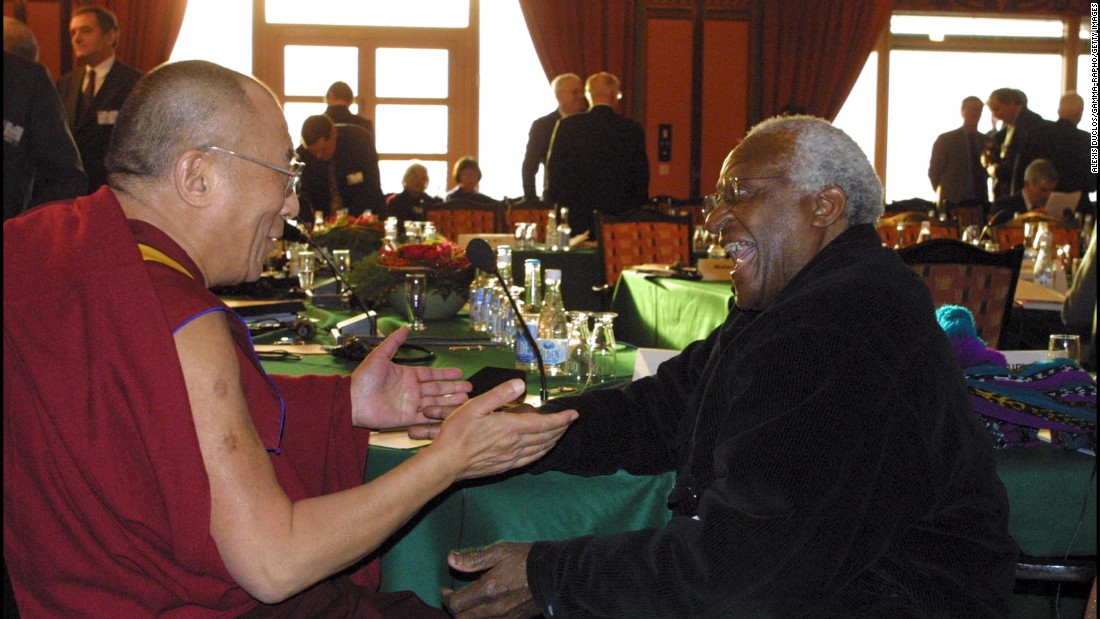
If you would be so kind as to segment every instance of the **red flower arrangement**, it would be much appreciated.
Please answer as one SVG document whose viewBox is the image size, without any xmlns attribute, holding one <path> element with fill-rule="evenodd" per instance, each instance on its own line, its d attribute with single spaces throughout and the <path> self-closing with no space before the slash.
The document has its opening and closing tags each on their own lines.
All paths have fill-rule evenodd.
<svg viewBox="0 0 1100 619">
<path fill-rule="evenodd" d="M 409 244 L 396 247 L 382 247 L 375 253 L 354 264 L 350 279 L 360 298 L 373 305 L 381 305 L 398 286 L 403 285 L 404 274 L 410 271 L 421 271 L 427 273 L 429 291 L 447 297 L 453 294 L 468 295 L 469 287 L 474 275 L 474 270 L 462 248 L 448 241 L 418 244 Z"/>
</svg>

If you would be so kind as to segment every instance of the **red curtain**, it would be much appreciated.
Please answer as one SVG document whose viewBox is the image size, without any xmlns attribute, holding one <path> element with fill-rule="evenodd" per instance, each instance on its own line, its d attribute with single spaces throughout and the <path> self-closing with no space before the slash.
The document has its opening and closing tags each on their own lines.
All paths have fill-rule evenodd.
<svg viewBox="0 0 1100 619">
<path fill-rule="evenodd" d="M 807 108 L 811 114 L 833 120 L 853 87 L 881 32 L 888 26 L 894 0 L 787 0 L 783 2 L 763 2 L 762 47 L 761 61 L 762 111 L 764 117 L 775 116 L 784 106 L 795 105 Z"/>
<path fill-rule="evenodd" d="M 633 107 L 630 96 L 634 82 L 635 0 L 520 0 L 520 5 L 536 51 L 548 79 L 563 73 L 576 73 L 583 79 L 592 74 L 602 71 L 612 72 L 621 80 L 623 91 L 622 112 L 630 117 Z"/>
<path fill-rule="evenodd" d="M 118 49 L 118 56 L 121 61 L 146 72 L 167 61 L 180 31 L 188 0 L 158 0 L 154 2 L 147 0 L 105 0 L 102 5 L 111 10 L 117 15 L 120 27 L 120 39 Z"/>
</svg>

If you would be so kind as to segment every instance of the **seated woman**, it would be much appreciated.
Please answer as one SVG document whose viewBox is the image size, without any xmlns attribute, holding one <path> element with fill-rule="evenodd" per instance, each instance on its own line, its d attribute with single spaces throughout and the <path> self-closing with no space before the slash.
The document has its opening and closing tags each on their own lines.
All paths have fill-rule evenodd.
<svg viewBox="0 0 1100 619">
<path fill-rule="evenodd" d="M 456 162 L 453 173 L 454 181 L 459 184 L 446 194 L 445 201 L 464 200 L 469 200 L 490 202 L 496 200 L 477 191 L 478 185 L 482 177 L 482 173 L 476 159 L 467 155 Z"/>
<path fill-rule="evenodd" d="M 426 189 L 429 182 L 429 176 L 427 168 L 423 165 L 418 163 L 413 163 L 407 169 L 403 177 L 403 192 L 389 196 L 386 202 L 388 215 L 397 217 L 399 222 L 399 229 L 403 226 L 405 221 L 421 221 L 425 219 L 424 204 L 436 204 L 442 202 L 440 198 L 427 194 Z"/>
</svg>

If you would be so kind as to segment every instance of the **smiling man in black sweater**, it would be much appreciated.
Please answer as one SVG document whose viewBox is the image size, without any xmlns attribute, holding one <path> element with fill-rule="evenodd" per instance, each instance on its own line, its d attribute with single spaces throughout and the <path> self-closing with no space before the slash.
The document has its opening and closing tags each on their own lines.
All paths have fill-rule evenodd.
<svg viewBox="0 0 1100 619">
<path fill-rule="evenodd" d="M 666 526 L 606 536 L 529 544 L 504 543 L 448 557 L 455 570 L 487 572 L 465 591 L 445 592 L 446 605 L 460 618 L 484 616 L 613 617 L 1007 617 L 1017 548 L 1007 531 L 1008 504 L 989 441 L 971 409 L 961 372 L 934 314 L 928 289 L 878 237 L 872 224 L 882 212 L 882 188 L 866 158 L 852 139 L 826 122 L 805 116 L 772 119 L 757 125 L 727 159 L 706 222 L 737 265 L 731 274 L 738 303 L 723 325 L 645 378 L 620 389 L 597 390 L 548 403 L 543 409 L 576 408 L 582 416 L 535 469 L 597 475 L 623 469 L 640 475 L 675 469 L 678 479 L 669 499 L 674 514 Z"/>
</svg>

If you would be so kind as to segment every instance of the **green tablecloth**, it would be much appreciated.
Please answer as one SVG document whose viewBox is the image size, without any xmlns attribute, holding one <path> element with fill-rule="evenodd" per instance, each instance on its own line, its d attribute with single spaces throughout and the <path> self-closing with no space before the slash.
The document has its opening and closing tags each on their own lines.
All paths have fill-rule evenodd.
<svg viewBox="0 0 1100 619">
<path fill-rule="evenodd" d="M 413 590 L 430 604 L 438 604 L 440 587 L 459 586 L 445 566 L 445 555 L 449 550 L 486 544 L 497 540 L 528 541 L 539 539 L 560 539 L 586 534 L 603 534 L 663 524 L 669 516 L 665 506 L 672 475 L 633 476 L 622 473 L 613 476 L 588 478 L 555 473 L 540 475 L 519 474 L 500 479 L 475 481 L 458 485 L 437 498 L 378 551 L 383 563 L 383 590 Z M 1096 459 L 1079 453 L 1030 448 L 997 451 L 998 474 L 1007 487 L 1011 508 L 1009 529 L 1025 554 L 1037 557 L 1065 556 L 1096 556 L 1096 482 L 1091 476 Z M 433 365 L 462 367 L 466 377 L 484 365 L 511 367 L 515 353 L 498 348 L 452 351 L 446 346 L 431 347 L 438 357 Z M 305 356 L 299 361 L 264 361 L 265 369 L 276 374 L 348 373 L 355 364 L 323 355 Z M 372 446 L 365 477 L 368 482 L 410 457 L 415 451 Z M 466 328 L 461 319 L 430 323 L 425 336 L 455 336 Z M 700 301 L 707 297 L 689 292 L 713 285 L 672 280 L 669 288 Z M 629 377 L 636 351 L 626 347 L 618 352 L 619 376 Z M 308 314 L 322 322 L 335 321 L 347 315 L 313 309 Z M 397 317 L 384 317 L 380 323 L 385 333 L 402 323 Z M 528 394 L 538 394 L 538 378 L 528 375 Z M 569 383 L 565 378 L 550 378 L 550 389 Z M 637 277 L 633 284 L 655 285 Z M 721 295 L 711 294 L 711 302 Z"/>
<path fill-rule="evenodd" d="M 615 290 L 611 309 L 618 314 L 615 323 L 616 336 L 619 340 L 643 347 L 681 350 L 692 342 L 704 338 L 726 318 L 733 295 L 730 282 L 703 282 L 651 276 L 628 270 L 623 272 Z"/>
</svg>

